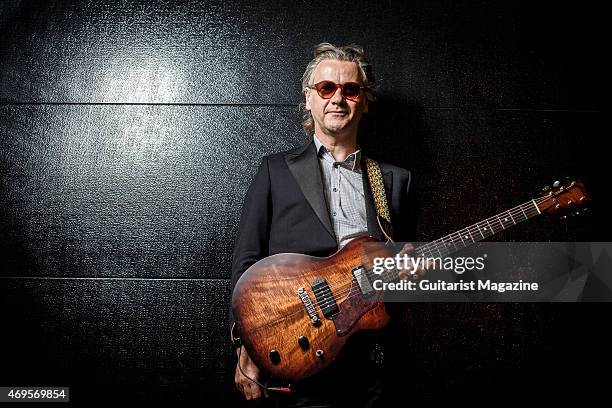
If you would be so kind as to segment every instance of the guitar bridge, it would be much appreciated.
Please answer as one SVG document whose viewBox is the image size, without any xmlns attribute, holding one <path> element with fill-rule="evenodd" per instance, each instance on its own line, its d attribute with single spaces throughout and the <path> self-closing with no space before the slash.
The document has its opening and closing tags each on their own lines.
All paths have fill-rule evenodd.
<svg viewBox="0 0 612 408">
<path fill-rule="evenodd" d="M 314 305 L 308 294 L 304 288 L 301 287 L 297 289 L 297 293 L 304 306 L 311 321 L 314 326 L 318 326 L 322 323 L 317 313 Z"/>
</svg>

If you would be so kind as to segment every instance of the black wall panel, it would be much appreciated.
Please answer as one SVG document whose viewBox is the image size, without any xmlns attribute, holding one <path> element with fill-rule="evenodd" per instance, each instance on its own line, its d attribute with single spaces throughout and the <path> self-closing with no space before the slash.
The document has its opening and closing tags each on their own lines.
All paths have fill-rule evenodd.
<svg viewBox="0 0 612 408">
<path fill-rule="evenodd" d="M 602 76 L 603 12 L 590 3 L 563 5 L 556 2 L 326 2 L 220 1 L 6 0 L 0 2 L 0 314 L 5 345 L 0 353 L 0 385 L 70 385 L 74 401 L 89 403 L 102 384 L 114 388 L 118 397 L 139 401 L 238 401 L 232 385 L 234 364 L 227 338 L 230 260 L 243 196 L 262 156 L 306 142 L 300 123 L 300 78 L 315 43 L 359 43 L 367 49 L 380 81 L 378 102 L 364 120 L 361 144 L 372 156 L 413 170 L 415 240 L 431 240 L 534 197 L 541 187 L 564 175 L 584 176 L 596 199 L 590 217 L 570 221 L 542 218 L 503 233 L 499 240 L 532 241 L 609 241 L 603 196 L 607 164 L 603 127 Z M 597 390 L 591 370 L 609 361 L 609 336 L 598 332 L 608 317 L 606 306 L 520 304 L 498 305 L 408 304 L 396 320 L 395 374 L 398 395 L 408 388 L 434 401 L 461 395 L 473 399 L 477 392 L 528 388 L 541 397 L 554 399 L 570 377 L 584 389 Z M 407 364 L 419 375 L 403 383 Z"/>
<path fill-rule="evenodd" d="M 0 177 L 3 187 L 4 238 L 0 246 L 5 256 L 4 276 L 45 276 L 100 277 L 110 276 L 227 278 L 230 272 L 229 263 L 243 197 L 262 156 L 306 141 L 295 107 L 237 106 L 83 105 L 5 105 L 0 107 L 0 150 L 5 167 Z"/>
<path fill-rule="evenodd" d="M 596 109 L 599 105 L 598 79 L 602 69 L 598 59 L 603 35 L 602 18 L 593 5 L 586 3 L 578 7 L 551 2 L 457 2 L 435 1 L 334 2 L 318 1 L 267 2 L 221 1 L 103 1 L 87 0 L 45 1 L 30 0 L 6 3 L 0 33 L 4 45 L 0 51 L 0 100 L 26 102 L 227 103 L 296 104 L 300 102 L 299 79 L 309 58 L 309 51 L 315 43 L 326 41 L 341 43 L 354 42 L 364 45 L 371 55 L 381 81 L 380 91 L 396 95 L 414 104 L 430 107 L 487 106 L 509 108 L 563 108 Z"/>
<path fill-rule="evenodd" d="M 226 280 L 118 279 L 39 279 L 16 278 L 5 280 L 0 288 L 0 299 L 6 330 L 3 336 L 2 380 L 4 384 L 56 385 L 71 384 L 71 401 L 89 405 L 94 400 L 141 399 L 149 401 L 156 399 L 183 400 L 203 398 L 221 390 L 226 381 L 226 364 L 230 351 L 226 346 L 227 314 L 218 311 L 225 309 L 230 287 Z"/>
</svg>

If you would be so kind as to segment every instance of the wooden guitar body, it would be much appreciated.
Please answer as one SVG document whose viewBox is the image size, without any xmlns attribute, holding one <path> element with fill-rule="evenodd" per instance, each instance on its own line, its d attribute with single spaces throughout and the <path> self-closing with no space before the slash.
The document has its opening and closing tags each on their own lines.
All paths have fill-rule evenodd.
<svg viewBox="0 0 612 408">
<path fill-rule="evenodd" d="M 282 380 L 293 381 L 308 377 L 322 370 L 334 361 L 351 334 L 361 330 L 377 329 L 386 325 L 389 319 L 378 292 L 369 297 L 363 297 L 352 272 L 353 268 L 363 264 L 365 255 L 364 245 L 379 242 L 369 237 L 362 237 L 352 241 L 337 253 L 327 258 L 320 258 L 297 254 L 277 254 L 261 260 L 249 268 L 238 281 L 233 292 L 232 307 L 234 318 L 243 343 L 249 355 L 258 367 L 274 377 Z M 379 243 L 376 256 L 391 256 L 391 251 Z"/>
</svg>

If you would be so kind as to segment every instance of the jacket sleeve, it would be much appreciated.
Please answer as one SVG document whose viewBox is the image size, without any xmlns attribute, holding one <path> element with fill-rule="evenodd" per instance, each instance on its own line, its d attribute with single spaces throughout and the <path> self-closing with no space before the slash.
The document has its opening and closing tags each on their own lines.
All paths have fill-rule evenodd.
<svg viewBox="0 0 612 408">
<path fill-rule="evenodd" d="M 242 208 L 238 233 L 234 249 L 232 260 L 231 293 L 237 282 L 246 269 L 262 258 L 268 256 L 269 250 L 269 238 L 271 217 L 272 213 L 268 160 L 265 156 L 247 192 Z M 233 318 L 230 301 L 230 328 L 233 323 Z"/>
</svg>

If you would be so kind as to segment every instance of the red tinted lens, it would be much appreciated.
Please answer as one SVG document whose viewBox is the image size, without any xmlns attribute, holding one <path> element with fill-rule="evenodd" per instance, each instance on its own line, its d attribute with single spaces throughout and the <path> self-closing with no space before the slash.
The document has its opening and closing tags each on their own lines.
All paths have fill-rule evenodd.
<svg viewBox="0 0 612 408">
<path fill-rule="evenodd" d="M 331 98 L 334 94 L 336 90 L 336 84 L 330 81 L 322 81 L 315 85 L 316 88 L 318 92 L 321 97 L 326 99 Z"/>
<path fill-rule="evenodd" d="M 358 96 L 360 92 L 361 88 L 359 84 L 355 83 L 345 83 L 343 87 L 343 95 L 347 98 L 354 98 Z"/>
</svg>

